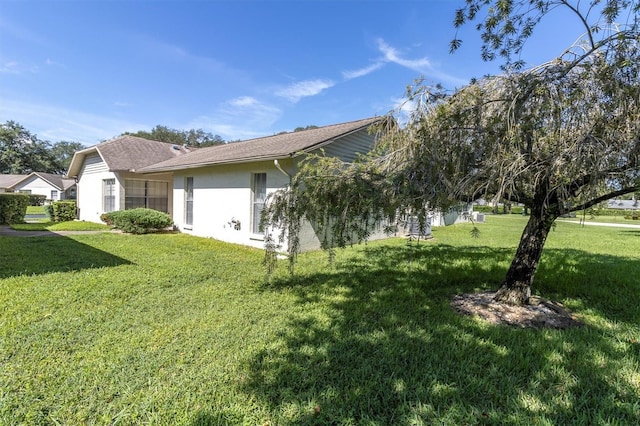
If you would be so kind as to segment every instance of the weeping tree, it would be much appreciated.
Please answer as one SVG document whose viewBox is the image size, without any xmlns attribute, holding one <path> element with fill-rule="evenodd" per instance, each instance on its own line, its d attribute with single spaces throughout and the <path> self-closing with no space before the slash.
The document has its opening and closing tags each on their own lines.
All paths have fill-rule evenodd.
<svg viewBox="0 0 640 426">
<path fill-rule="evenodd" d="M 533 280 L 547 236 L 555 220 L 563 214 L 588 208 L 610 198 L 638 191 L 640 187 L 640 45 L 638 29 L 638 2 L 606 1 L 596 25 L 587 22 L 601 2 L 594 1 L 584 14 L 567 1 L 468 1 L 465 9 L 458 12 L 456 25 L 474 19 L 484 6 L 491 5 L 479 27 L 483 32 L 485 59 L 494 59 L 486 53 L 496 52 L 505 59 L 504 74 L 479 80 L 452 93 L 422 84 L 408 88 L 408 98 L 416 106 L 405 126 L 388 127 L 376 151 L 356 164 L 344 164 L 335 159 L 309 158 L 288 189 L 274 194 L 265 212 L 264 224 L 282 229 L 281 239 L 288 238 L 290 252 L 296 253 L 297 232 L 304 220 L 321 223 L 326 234 L 336 238 L 325 238 L 325 248 L 331 248 L 366 239 L 373 223 L 395 224 L 402 216 L 413 215 L 423 224 L 429 209 L 446 209 L 457 202 L 487 196 L 526 204 L 530 209 L 530 215 L 513 260 L 495 296 L 497 301 L 519 305 L 528 303 Z M 584 25 L 585 35 L 554 61 L 526 70 L 510 59 L 521 47 L 539 19 L 551 10 L 553 5 L 568 7 Z M 624 13 L 626 25 L 614 25 L 615 19 Z"/>
</svg>

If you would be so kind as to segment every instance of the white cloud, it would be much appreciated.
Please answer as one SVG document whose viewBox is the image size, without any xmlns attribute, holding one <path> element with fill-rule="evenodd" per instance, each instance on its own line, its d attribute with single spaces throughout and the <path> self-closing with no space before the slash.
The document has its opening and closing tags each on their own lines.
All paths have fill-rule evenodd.
<svg viewBox="0 0 640 426">
<path fill-rule="evenodd" d="M 409 59 L 402 58 L 397 49 L 389 45 L 382 39 L 378 39 L 378 48 L 383 55 L 385 60 L 419 72 L 424 73 L 432 70 L 431 62 L 427 58 Z"/>
<path fill-rule="evenodd" d="M 191 121 L 186 127 L 189 128 L 201 128 L 205 130 L 219 135 L 227 140 L 247 139 L 262 136 L 269 133 L 269 129 L 282 116 L 282 111 L 277 107 L 268 103 L 260 101 L 250 96 L 242 96 L 227 101 L 219 105 L 212 114 L 204 116 L 200 116 Z"/>
<path fill-rule="evenodd" d="M 11 74 L 15 74 L 17 75 L 27 73 L 38 73 L 38 66 L 27 66 L 15 61 L 8 61 L 0 65 L 0 73 Z"/>
<path fill-rule="evenodd" d="M 330 80 L 325 80 L 318 79 L 314 80 L 308 80 L 297 82 L 286 87 L 280 89 L 275 92 L 277 96 L 285 98 L 294 103 L 305 97 L 314 96 L 329 88 L 333 87 L 336 84 Z"/>
<path fill-rule="evenodd" d="M 96 144 L 105 139 L 109 139 L 127 131 L 135 131 L 150 127 L 147 125 L 108 117 L 60 107 L 54 105 L 36 104 L 4 98 L 0 107 L 0 121 L 13 120 L 24 126 L 40 138 L 54 142 L 63 140 L 76 141 L 88 146 Z"/>
<path fill-rule="evenodd" d="M 356 70 L 344 71 L 342 73 L 343 77 L 348 80 L 365 76 L 379 69 L 384 66 L 385 62 L 379 61 L 367 67 Z"/>
<path fill-rule="evenodd" d="M 403 57 L 398 49 L 390 45 L 381 38 L 377 40 L 379 51 L 383 54 L 385 62 L 393 63 L 417 72 L 427 78 L 438 80 L 445 83 L 451 83 L 457 86 L 460 86 L 468 84 L 468 80 L 460 78 L 439 70 L 438 68 L 433 65 L 429 59 L 425 57 L 414 59 L 408 59 Z"/>
</svg>

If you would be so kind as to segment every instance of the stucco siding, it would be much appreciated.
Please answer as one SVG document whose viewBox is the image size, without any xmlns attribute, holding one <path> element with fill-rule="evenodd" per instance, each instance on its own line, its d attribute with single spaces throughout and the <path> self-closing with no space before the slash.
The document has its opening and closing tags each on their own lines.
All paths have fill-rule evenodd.
<svg viewBox="0 0 640 426">
<path fill-rule="evenodd" d="M 17 192 L 24 191 L 28 191 L 34 195 L 41 195 L 45 196 L 47 200 L 52 200 L 52 190 L 57 192 L 57 196 L 56 200 L 62 199 L 60 197 L 64 198 L 64 192 L 62 192 L 45 181 L 37 176 L 32 176 L 27 179 L 19 184 L 15 186 L 14 191 Z"/>
<path fill-rule="evenodd" d="M 274 166 L 273 161 L 237 165 L 215 166 L 177 172 L 174 177 L 173 215 L 176 226 L 183 232 L 204 237 L 210 237 L 224 241 L 262 248 L 264 244 L 262 235 L 254 233 L 252 229 L 253 189 L 253 176 L 258 173 L 266 173 L 267 194 L 289 185 L 289 178 Z M 187 177 L 193 177 L 193 225 L 186 225 L 185 184 Z"/>
<path fill-rule="evenodd" d="M 101 223 L 100 216 L 104 212 L 103 207 L 103 180 L 108 179 L 116 179 L 116 192 L 115 196 L 116 202 L 116 210 L 119 209 L 120 203 L 121 184 L 116 173 L 108 171 L 108 167 L 102 160 L 100 156 L 86 156 L 84 163 L 78 176 L 77 191 L 78 218 L 82 220 Z"/>
</svg>

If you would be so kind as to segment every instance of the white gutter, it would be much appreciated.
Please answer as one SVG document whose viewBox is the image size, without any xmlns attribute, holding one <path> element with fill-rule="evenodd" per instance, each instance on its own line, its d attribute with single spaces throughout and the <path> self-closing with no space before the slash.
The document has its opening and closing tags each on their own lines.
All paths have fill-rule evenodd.
<svg viewBox="0 0 640 426">
<path fill-rule="evenodd" d="M 278 159 L 275 159 L 274 162 L 275 167 L 286 176 L 288 177 L 291 182 L 291 180 L 292 176 L 287 172 L 283 169 L 279 163 Z"/>
</svg>

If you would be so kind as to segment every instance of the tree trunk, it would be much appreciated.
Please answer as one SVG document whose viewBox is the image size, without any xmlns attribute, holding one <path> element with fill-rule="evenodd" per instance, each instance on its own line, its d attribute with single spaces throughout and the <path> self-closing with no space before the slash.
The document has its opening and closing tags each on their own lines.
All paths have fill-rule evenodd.
<svg viewBox="0 0 640 426">
<path fill-rule="evenodd" d="M 547 236 L 557 215 L 550 213 L 544 209 L 532 209 L 530 217 L 521 237 L 517 251 L 504 280 L 496 293 L 495 300 L 501 302 L 516 305 L 524 305 L 528 304 L 531 293 L 531 286 L 542 252 Z"/>
</svg>

